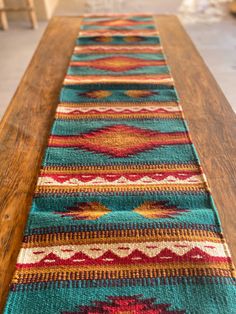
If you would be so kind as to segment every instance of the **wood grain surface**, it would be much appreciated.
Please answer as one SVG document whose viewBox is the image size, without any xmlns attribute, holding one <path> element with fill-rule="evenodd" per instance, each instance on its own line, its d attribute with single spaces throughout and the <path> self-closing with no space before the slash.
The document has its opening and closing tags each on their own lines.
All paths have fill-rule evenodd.
<svg viewBox="0 0 236 314">
<path fill-rule="evenodd" d="M 51 21 L 15 94 L 0 125 L 0 158 L 1 162 L 0 175 L 0 308 L 3 308 L 22 239 L 24 227 L 26 222 L 42 157 L 53 120 L 59 93 L 80 25 L 81 17 L 55 17 Z M 173 74 L 193 141 L 196 147 L 209 182 L 222 222 L 224 232 L 235 261 L 236 261 L 236 240 L 234 236 L 236 224 L 234 209 L 236 202 L 235 190 L 236 186 L 236 130 L 236 119 L 234 114 L 223 94 L 176 17 L 172 16 L 158 16 L 156 21 L 162 38 L 162 42 Z"/>
</svg>

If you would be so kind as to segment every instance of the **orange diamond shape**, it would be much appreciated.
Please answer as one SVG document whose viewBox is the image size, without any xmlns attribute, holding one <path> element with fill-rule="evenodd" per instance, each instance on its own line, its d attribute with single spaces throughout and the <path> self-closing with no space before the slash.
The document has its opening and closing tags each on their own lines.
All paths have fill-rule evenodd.
<svg viewBox="0 0 236 314">
<path fill-rule="evenodd" d="M 110 57 L 103 58 L 99 59 L 82 61 L 71 61 L 70 66 L 90 67 L 93 68 L 101 70 L 105 70 L 109 71 L 118 72 L 128 71 L 134 69 L 146 66 L 158 66 L 165 65 L 167 61 L 163 60 L 146 60 L 137 58 L 133 58 L 124 56 L 112 56 Z"/>
<path fill-rule="evenodd" d="M 170 205 L 168 202 L 164 201 L 146 201 L 141 205 L 133 211 L 145 217 L 150 219 L 171 218 L 180 214 L 189 211 L 184 209 L 180 209 L 174 205 Z"/>
<path fill-rule="evenodd" d="M 113 19 L 115 20 L 103 21 L 98 23 L 99 25 L 108 26 L 132 26 L 138 23 L 135 21 L 130 20 L 126 19 L 127 20 L 121 19 Z"/>
<path fill-rule="evenodd" d="M 94 68 L 100 70 L 104 70 L 116 72 L 128 71 L 146 66 L 158 66 L 167 64 L 165 60 L 146 60 L 137 58 L 133 58 L 122 56 L 117 56 L 115 57 L 110 57 L 92 60 L 81 61 L 72 61 L 70 62 L 70 66 L 78 66 Z"/>
<path fill-rule="evenodd" d="M 124 71 L 134 69 L 140 66 L 140 60 L 135 58 L 131 58 L 120 56 L 117 57 L 104 58 L 102 59 L 96 60 L 96 62 L 93 66 L 94 68 L 106 70 L 117 71 Z"/>
<path fill-rule="evenodd" d="M 83 136 L 83 147 L 92 150 L 99 152 L 108 154 L 117 157 L 124 157 L 149 149 L 153 148 L 155 145 L 151 137 L 158 132 L 151 131 L 128 126 L 124 125 L 115 125 L 109 127 L 92 132 Z"/>
<path fill-rule="evenodd" d="M 95 220 L 101 217 L 110 212 L 110 210 L 99 202 L 86 202 L 82 203 L 79 203 L 75 204 L 75 206 L 67 208 L 67 212 L 57 212 L 55 213 L 61 215 L 61 217 L 70 217 L 74 220 Z"/>
<path fill-rule="evenodd" d="M 125 157 L 148 150 L 165 145 L 178 145 L 185 144 L 190 142 L 186 132 L 170 132 L 170 133 L 155 131 L 124 125 L 111 125 L 85 134 L 66 136 L 55 135 L 51 136 L 49 144 L 53 147 L 71 147 L 83 149 L 99 153 L 104 153 L 116 157 Z"/>
</svg>

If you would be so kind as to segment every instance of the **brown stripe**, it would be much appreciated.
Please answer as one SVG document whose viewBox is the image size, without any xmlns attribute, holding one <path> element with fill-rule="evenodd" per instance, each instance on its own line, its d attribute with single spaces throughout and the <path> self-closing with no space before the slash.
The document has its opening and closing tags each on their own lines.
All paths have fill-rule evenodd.
<svg viewBox="0 0 236 314">
<path fill-rule="evenodd" d="M 159 36 L 159 32 L 157 30 L 143 29 L 136 29 L 132 30 L 132 29 L 127 30 L 115 29 L 111 30 L 107 29 L 85 29 L 87 30 L 82 30 L 79 32 L 80 38 L 87 37 L 91 38 L 99 36 L 108 36 L 108 37 L 120 35 L 127 36 L 140 36 L 144 37 L 155 36 Z"/>
<path fill-rule="evenodd" d="M 94 119 L 99 117 L 99 119 L 135 119 L 139 118 L 141 119 L 145 118 L 154 119 L 158 118 L 163 119 L 182 119 L 182 114 L 178 112 L 172 113 L 174 112 L 171 112 L 167 113 L 128 113 L 130 114 L 117 113 L 113 114 L 99 113 L 86 114 L 82 113 L 78 114 L 60 113 L 56 113 L 55 119 L 60 119 L 73 120 L 86 119 Z"/>
<path fill-rule="evenodd" d="M 103 193 L 110 192 L 117 192 L 115 193 L 124 192 L 137 192 L 160 191 L 193 191 L 197 192 L 202 191 L 207 191 L 207 187 L 206 183 L 197 183 L 195 184 L 163 184 L 157 185 L 159 184 L 149 185 L 124 185 L 120 186 L 116 185 L 105 186 L 101 185 L 97 186 L 92 185 L 82 186 L 37 186 L 35 192 L 36 195 L 42 194 L 69 193 L 82 193 L 91 192 L 95 193 L 99 192 Z"/>
<path fill-rule="evenodd" d="M 150 242 L 157 241 L 161 242 L 163 241 L 167 242 L 174 241 L 186 241 L 201 242 L 208 241 L 218 243 L 224 243 L 224 241 L 221 234 L 209 231 L 185 229 L 133 229 L 133 230 L 91 231 L 90 232 L 58 233 L 35 235 L 26 236 L 22 245 L 23 248 L 69 245 L 84 244 L 114 243 L 129 243 Z"/>
<path fill-rule="evenodd" d="M 170 172 L 189 171 L 202 173 L 201 167 L 197 164 L 167 164 L 149 165 L 145 165 L 145 170 L 142 165 L 140 165 L 119 165 L 97 166 L 47 166 L 42 168 L 41 171 L 43 173 L 87 173 L 91 174 L 92 173 L 114 173 L 116 174 L 121 172 L 130 173 L 144 173 L 142 172 L 149 173 L 154 173 L 163 171 L 166 172 Z"/>
<path fill-rule="evenodd" d="M 130 107 L 128 106 L 137 107 L 141 107 L 145 108 L 147 106 L 167 107 L 169 106 L 180 107 L 178 103 L 179 102 L 172 102 L 174 101 L 166 102 L 162 102 L 152 101 L 152 102 L 143 100 L 145 101 L 139 102 L 99 102 L 95 103 L 97 102 L 72 103 L 68 102 L 69 103 L 60 103 L 58 107 L 59 110 L 60 106 L 67 107 L 73 107 L 77 108 L 82 107 L 102 107 L 106 106 L 108 108 L 119 107 Z"/>
<path fill-rule="evenodd" d="M 138 278 L 148 278 L 190 276 L 210 276 L 231 277 L 235 274 L 233 274 L 229 264 L 225 263 L 215 263 L 217 264 L 210 263 L 198 264 L 186 263 L 182 264 L 170 263 L 165 263 L 161 264 L 121 265 L 112 265 L 106 266 L 105 271 L 103 265 L 97 266 L 74 266 L 67 266 L 38 268 L 39 267 L 34 268 L 17 270 L 14 275 L 12 282 L 12 284 L 30 283 L 35 282 L 66 280 L 88 280 L 111 279 L 120 279 L 127 278 L 125 279 Z"/>
</svg>

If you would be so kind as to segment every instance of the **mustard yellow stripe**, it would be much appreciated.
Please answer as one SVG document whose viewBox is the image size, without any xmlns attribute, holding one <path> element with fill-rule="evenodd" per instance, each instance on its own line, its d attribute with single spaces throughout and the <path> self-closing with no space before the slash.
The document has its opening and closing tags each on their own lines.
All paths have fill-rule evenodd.
<svg viewBox="0 0 236 314">
<path fill-rule="evenodd" d="M 81 186 L 42 186 L 37 185 L 35 192 L 35 194 L 68 193 L 99 192 L 117 192 L 115 193 L 124 192 L 133 192 L 164 191 L 162 192 L 169 191 L 207 191 L 207 186 L 205 182 L 204 183 L 188 184 L 163 184 L 157 185 L 159 184 L 151 185 L 125 185 L 119 186 L 115 185 L 105 186 L 101 185 L 97 186 L 93 185 Z"/>
<path fill-rule="evenodd" d="M 104 119 L 138 119 L 136 118 L 144 119 L 142 118 L 149 119 L 157 119 L 155 118 L 164 119 L 182 119 L 182 115 L 178 112 L 174 113 L 170 112 L 171 113 L 135 113 L 125 114 L 121 113 L 111 114 L 102 113 L 84 114 L 75 114 L 57 113 L 55 117 L 57 118 L 55 119 L 77 120 L 88 119 L 97 119 L 95 118 Z"/>
<path fill-rule="evenodd" d="M 88 173 L 91 174 L 107 174 L 105 173 L 112 174 L 127 173 L 131 173 L 135 172 L 137 174 L 142 173 L 171 172 L 189 171 L 194 172 L 202 172 L 201 167 L 197 164 L 169 164 L 149 165 L 145 165 L 145 169 L 142 165 L 129 165 L 95 166 L 47 166 L 42 168 L 41 171 L 42 174 L 52 173 L 59 174 L 67 173 L 72 174 Z"/>
<path fill-rule="evenodd" d="M 114 265 L 106 265 L 106 268 L 102 265 L 97 265 L 77 266 L 71 266 L 67 265 L 63 266 L 50 266 L 39 268 L 40 267 L 35 267 L 17 270 L 14 275 L 12 282 L 12 284 L 28 283 L 44 281 L 71 280 L 88 280 L 111 279 L 134 278 L 151 278 L 185 276 L 211 276 L 232 277 L 232 275 L 230 264 L 225 262 L 219 263 L 188 263 L 184 262 L 182 263 L 171 262 L 167 263 L 144 264 Z M 69 278 L 67 277 L 69 272 Z"/>
</svg>

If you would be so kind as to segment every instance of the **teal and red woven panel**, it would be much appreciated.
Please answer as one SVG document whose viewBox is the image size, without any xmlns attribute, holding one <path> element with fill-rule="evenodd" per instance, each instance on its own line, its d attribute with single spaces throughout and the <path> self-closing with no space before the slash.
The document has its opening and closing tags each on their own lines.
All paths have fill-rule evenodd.
<svg viewBox="0 0 236 314">
<path fill-rule="evenodd" d="M 152 17 L 148 15 L 88 16 L 83 19 L 81 28 L 60 95 L 60 100 L 39 177 L 21 249 L 12 281 L 5 312 L 9 314 L 54 314 L 58 313 L 109 314 L 127 313 L 132 314 L 184 314 L 236 314 L 236 302 L 234 269 L 222 232 L 217 212 L 194 147 L 190 138 L 158 34 Z"/>
</svg>

